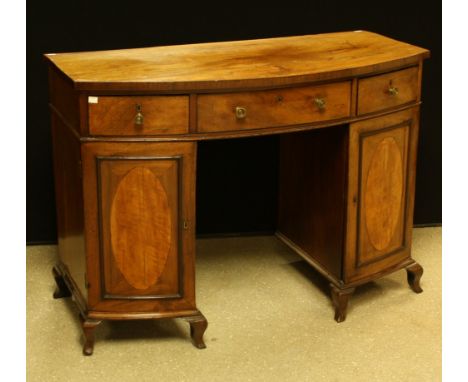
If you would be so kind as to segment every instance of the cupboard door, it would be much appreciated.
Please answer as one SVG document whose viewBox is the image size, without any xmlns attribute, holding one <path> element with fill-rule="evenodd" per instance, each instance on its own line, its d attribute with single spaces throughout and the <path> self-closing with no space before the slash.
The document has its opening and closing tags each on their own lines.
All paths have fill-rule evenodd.
<svg viewBox="0 0 468 382">
<path fill-rule="evenodd" d="M 409 258 L 410 252 L 414 197 L 414 188 L 418 126 L 418 109 L 410 109 L 398 113 L 351 124 L 350 129 L 348 183 L 348 207 L 345 270 L 345 280 L 349 282 L 391 269 Z"/>
<path fill-rule="evenodd" d="M 88 256 L 89 288 L 89 304 L 96 310 L 168 311 L 195 308 L 193 267 L 194 249 L 194 193 L 195 143 L 86 143 L 83 147 L 83 161 L 85 180 L 87 231 L 90 235 Z"/>
</svg>

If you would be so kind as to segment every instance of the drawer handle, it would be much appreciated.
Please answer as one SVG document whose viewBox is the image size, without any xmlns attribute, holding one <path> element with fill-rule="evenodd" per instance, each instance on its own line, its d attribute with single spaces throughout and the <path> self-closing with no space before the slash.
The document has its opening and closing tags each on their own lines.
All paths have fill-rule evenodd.
<svg viewBox="0 0 468 382">
<path fill-rule="evenodd" d="M 246 117 L 247 112 L 245 107 L 243 107 L 237 106 L 235 109 L 236 118 L 239 119 L 245 119 Z"/>
<path fill-rule="evenodd" d="M 144 118 L 141 109 L 142 109 L 141 104 L 137 104 L 136 107 L 137 114 L 136 115 L 134 121 L 136 125 L 141 125 L 143 124 L 143 120 Z"/>
<path fill-rule="evenodd" d="M 393 86 L 389 86 L 388 91 L 389 94 L 393 96 L 394 96 L 398 95 L 399 91 L 399 89 L 398 88 Z"/>
<path fill-rule="evenodd" d="M 324 110 L 326 106 L 326 100 L 323 98 L 317 97 L 319 98 L 315 98 L 314 101 L 315 104 L 319 110 Z"/>
</svg>

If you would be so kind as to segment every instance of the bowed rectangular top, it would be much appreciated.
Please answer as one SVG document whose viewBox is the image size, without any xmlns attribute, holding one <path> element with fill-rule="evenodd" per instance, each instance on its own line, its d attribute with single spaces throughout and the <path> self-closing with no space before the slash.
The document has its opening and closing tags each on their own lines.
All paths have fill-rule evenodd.
<svg viewBox="0 0 468 382">
<path fill-rule="evenodd" d="M 428 50 L 366 31 L 356 31 L 311 35 L 209 43 L 89 52 L 46 54 L 46 59 L 72 81 L 75 89 L 86 91 L 153 91 L 157 92 L 192 91 L 208 91 L 212 89 L 237 89 L 247 87 L 268 87 L 344 78 L 368 74 L 414 64 L 429 56 Z"/>
</svg>

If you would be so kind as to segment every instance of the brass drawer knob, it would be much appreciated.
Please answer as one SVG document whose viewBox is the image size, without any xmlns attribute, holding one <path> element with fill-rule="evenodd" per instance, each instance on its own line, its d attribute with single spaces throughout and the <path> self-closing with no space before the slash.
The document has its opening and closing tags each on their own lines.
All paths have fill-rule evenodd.
<svg viewBox="0 0 468 382">
<path fill-rule="evenodd" d="M 137 114 L 136 115 L 134 121 L 136 125 L 142 125 L 143 123 L 144 118 L 141 109 L 141 104 L 137 104 L 136 107 Z"/>
<path fill-rule="evenodd" d="M 320 110 L 324 110 L 326 106 L 326 100 L 323 98 L 318 97 L 314 99 L 314 102 L 318 109 Z"/>
<path fill-rule="evenodd" d="M 235 114 L 237 119 L 245 119 L 246 117 L 247 112 L 245 107 L 236 106 L 238 107 L 235 108 Z"/>
<path fill-rule="evenodd" d="M 399 89 L 398 88 L 393 86 L 389 86 L 388 91 L 389 94 L 393 96 L 394 96 L 398 95 L 399 91 Z"/>
</svg>

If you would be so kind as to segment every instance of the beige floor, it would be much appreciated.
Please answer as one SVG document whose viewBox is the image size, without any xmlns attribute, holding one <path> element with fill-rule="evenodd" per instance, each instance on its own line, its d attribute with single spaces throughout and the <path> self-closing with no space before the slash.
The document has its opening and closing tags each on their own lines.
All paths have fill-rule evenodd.
<svg viewBox="0 0 468 382">
<path fill-rule="evenodd" d="M 55 246 L 35 246 L 27 248 L 27 367 L 28 381 L 101 381 L 171 381 L 366 381 L 441 381 L 441 228 L 415 229 L 413 255 L 426 269 L 421 284 L 425 292 L 417 296 L 407 287 L 405 272 L 401 271 L 358 289 L 350 304 L 348 319 L 340 325 L 335 322 L 325 282 L 296 255 L 273 237 L 257 237 L 199 240 L 197 260 L 197 304 L 210 323 L 204 338 L 208 349 L 198 351 L 190 344 L 188 326 L 182 320 L 107 322 L 98 327 L 94 356 L 84 357 L 81 353 L 81 336 L 76 311 L 69 299 L 53 300 L 51 296 L 54 288 L 51 268 L 57 256 Z"/>
</svg>

